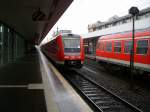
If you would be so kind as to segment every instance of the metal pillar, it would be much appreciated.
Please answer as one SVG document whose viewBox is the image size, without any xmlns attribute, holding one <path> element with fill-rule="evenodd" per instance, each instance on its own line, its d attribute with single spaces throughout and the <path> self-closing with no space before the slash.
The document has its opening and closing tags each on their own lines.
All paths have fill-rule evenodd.
<svg viewBox="0 0 150 112">
<path fill-rule="evenodd" d="M 131 46 L 130 59 L 130 79 L 131 77 L 130 82 L 130 88 L 133 89 L 134 87 L 134 83 L 133 82 L 134 78 L 133 80 L 134 76 L 132 75 L 134 75 L 133 70 L 134 72 L 134 31 L 135 33 L 134 28 L 134 16 L 133 19 L 133 23 L 132 36 L 132 42 Z"/>
<path fill-rule="evenodd" d="M 130 55 L 130 88 L 133 89 L 134 89 L 134 81 L 133 83 L 134 79 L 134 73 L 133 75 L 134 67 L 134 35 L 135 37 L 134 33 L 135 33 L 134 29 L 135 25 L 134 27 L 135 21 L 135 15 L 136 17 L 139 13 L 139 11 L 137 7 L 131 7 L 129 10 L 129 14 L 133 15 L 132 16 L 133 21 L 132 24 L 133 24 L 132 31 L 132 43 Z"/>
<path fill-rule="evenodd" d="M 0 65 L 2 65 L 2 43 L 3 45 L 2 38 L 2 24 L 0 24 Z"/>
</svg>

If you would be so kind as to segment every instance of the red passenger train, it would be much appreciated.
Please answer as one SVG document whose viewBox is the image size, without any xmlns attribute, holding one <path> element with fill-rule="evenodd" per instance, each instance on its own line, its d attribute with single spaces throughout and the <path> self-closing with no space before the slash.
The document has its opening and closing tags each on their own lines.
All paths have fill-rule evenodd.
<svg viewBox="0 0 150 112">
<path fill-rule="evenodd" d="M 63 65 L 67 65 L 72 66 L 77 68 L 81 68 L 83 64 L 84 60 L 84 55 L 83 40 L 80 35 L 73 34 L 71 33 L 67 34 L 63 34 L 63 33 L 58 35 L 50 41 L 43 45 L 42 46 L 42 50 L 44 53 L 45 54 L 56 63 L 59 64 Z"/>
<path fill-rule="evenodd" d="M 97 43 L 96 54 L 96 60 L 103 62 L 111 63 L 119 65 L 128 66 L 129 68 L 130 60 L 130 55 L 132 40 L 132 33 L 130 32 L 126 33 L 124 33 L 108 35 L 100 37 Z M 135 34 L 134 52 L 134 63 L 135 69 L 139 70 L 146 71 L 150 72 L 150 30 L 147 30 L 143 31 L 136 31 Z"/>
</svg>

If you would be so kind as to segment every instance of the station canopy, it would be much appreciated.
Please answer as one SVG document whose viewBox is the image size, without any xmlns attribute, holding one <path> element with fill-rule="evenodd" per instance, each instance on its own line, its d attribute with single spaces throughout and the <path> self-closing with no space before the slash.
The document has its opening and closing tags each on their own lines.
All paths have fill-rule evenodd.
<svg viewBox="0 0 150 112">
<path fill-rule="evenodd" d="M 61 16 L 69 6 L 72 2 L 74 0 L 1 0 L 0 5 L 0 21 L 5 24 L 19 33 L 27 40 L 31 42 L 38 43 L 43 39 L 50 30 Z"/>
</svg>

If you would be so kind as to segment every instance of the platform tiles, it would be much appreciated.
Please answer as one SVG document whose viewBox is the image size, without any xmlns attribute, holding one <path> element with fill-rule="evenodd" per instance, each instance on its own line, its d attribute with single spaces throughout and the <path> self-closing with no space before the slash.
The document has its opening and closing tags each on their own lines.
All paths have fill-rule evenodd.
<svg viewBox="0 0 150 112">
<path fill-rule="evenodd" d="M 29 54 L 24 57 L 23 57 L 12 63 L 10 63 L 4 66 L 0 67 L 0 111 L 3 112 L 47 112 L 46 104 L 45 100 L 44 91 L 42 87 L 41 88 L 42 81 L 38 56 L 35 52 L 35 54 L 33 53 L 34 54 Z"/>
</svg>

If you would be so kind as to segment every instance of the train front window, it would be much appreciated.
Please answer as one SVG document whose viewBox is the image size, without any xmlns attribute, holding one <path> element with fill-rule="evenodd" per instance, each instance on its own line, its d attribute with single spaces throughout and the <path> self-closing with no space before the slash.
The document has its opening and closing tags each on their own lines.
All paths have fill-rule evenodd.
<svg viewBox="0 0 150 112">
<path fill-rule="evenodd" d="M 148 48 L 148 40 L 139 40 L 137 43 L 137 49 L 136 53 L 139 54 L 147 54 Z"/>
<path fill-rule="evenodd" d="M 80 52 L 80 37 L 79 36 L 75 36 L 67 37 L 69 36 L 64 36 L 63 39 L 64 51 L 67 52 Z"/>
</svg>

